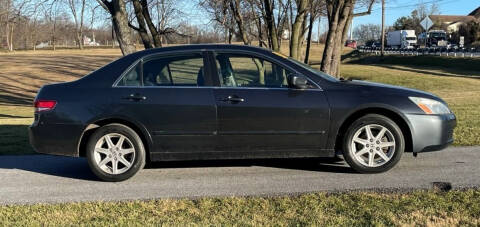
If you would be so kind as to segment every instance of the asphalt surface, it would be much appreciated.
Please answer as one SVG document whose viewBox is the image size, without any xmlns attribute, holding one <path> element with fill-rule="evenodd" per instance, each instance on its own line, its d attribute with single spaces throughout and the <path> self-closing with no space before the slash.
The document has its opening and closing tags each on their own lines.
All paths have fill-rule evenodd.
<svg viewBox="0 0 480 227">
<path fill-rule="evenodd" d="M 153 167 L 143 170 L 127 182 L 111 183 L 98 181 L 89 169 L 85 159 L 40 155 L 18 156 L 0 156 L 0 204 L 50 203 L 80 201 L 150 199 L 159 198 L 193 198 L 207 196 L 261 196 L 294 194 L 321 191 L 378 190 L 397 190 L 428 189 L 432 187 L 432 182 L 450 182 L 454 188 L 480 187 L 480 147 L 452 147 L 439 152 L 420 154 L 416 159 L 409 153 L 404 154 L 398 166 L 388 172 L 380 174 L 357 174 L 342 162 L 332 162 L 332 160 L 259 160 L 156 163 Z"/>
</svg>

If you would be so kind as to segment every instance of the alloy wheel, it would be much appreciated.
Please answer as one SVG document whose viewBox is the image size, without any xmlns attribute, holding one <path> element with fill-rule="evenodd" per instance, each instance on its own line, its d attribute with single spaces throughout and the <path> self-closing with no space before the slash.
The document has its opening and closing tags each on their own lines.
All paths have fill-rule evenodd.
<svg viewBox="0 0 480 227">
<path fill-rule="evenodd" d="M 369 124 L 362 127 L 356 131 L 353 137 L 351 142 L 350 151 L 355 159 L 362 165 L 368 167 L 377 167 L 381 166 L 385 164 L 392 159 L 395 152 L 395 139 L 391 131 L 385 127 L 381 125 L 375 124 Z"/>
<path fill-rule="evenodd" d="M 100 138 L 97 142 L 95 146 L 94 153 L 94 159 L 96 164 L 100 169 L 106 173 L 115 175 L 124 173 L 129 170 L 132 166 L 134 162 L 135 158 L 135 149 L 132 142 L 125 136 L 117 133 L 109 133 Z"/>
</svg>

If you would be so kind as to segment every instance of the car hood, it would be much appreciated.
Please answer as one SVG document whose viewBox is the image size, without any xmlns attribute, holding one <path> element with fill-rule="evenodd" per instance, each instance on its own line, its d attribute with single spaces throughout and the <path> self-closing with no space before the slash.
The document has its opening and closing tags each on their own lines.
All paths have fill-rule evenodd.
<svg viewBox="0 0 480 227">
<path fill-rule="evenodd" d="M 365 81 L 355 80 L 351 80 L 353 81 L 344 82 L 347 84 L 353 86 L 360 86 L 364 88 L 365 90 L 369 90 L 374 91 L 379 93 L 395 95 L 400 95 L 416 97 L 421 97 L 433 99 L 443 102 L 444 102 L 442 99 L 437 96 L 427 92 L 419 90 L 403 87 L 380 83 Z"/>
</svg>

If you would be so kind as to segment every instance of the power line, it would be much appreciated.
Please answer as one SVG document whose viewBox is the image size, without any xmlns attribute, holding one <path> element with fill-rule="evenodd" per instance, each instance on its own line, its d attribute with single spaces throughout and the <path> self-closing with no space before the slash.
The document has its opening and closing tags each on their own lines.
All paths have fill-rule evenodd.
<svg viewBox="0 0 480 227">
<path fill-rule="evenodd" d="M 395 10 L 408 8 L 415 7 L 421 4 L 426 4 L 437 3 L 438 6 L 455 2 L 459 1 L 457 0 L 432 0 L 434 1 L 429 1 L 413 4 L 409 4 L 405 5 L 395 6 L 385 7 L 386 10 Z M 377 7 L 373 9 L 372 8 L 372 12 L 376 12 L 381 11 L 381 7 Z"/>
</svg>

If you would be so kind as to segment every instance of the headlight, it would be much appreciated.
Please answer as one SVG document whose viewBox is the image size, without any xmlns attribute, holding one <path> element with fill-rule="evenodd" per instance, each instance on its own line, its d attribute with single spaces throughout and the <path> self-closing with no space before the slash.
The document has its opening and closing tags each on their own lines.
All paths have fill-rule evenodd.
<svg viewBox="0 0 480 227">
<path fill-rule="evenodd" d="M 444 104 L 441 102 L 432 99 L 416 97 L 410 97 L 408 98 L 412 101 L 421 109 L 427 114 L 450 114 L 451 112 L 449 108 Z"/>
</svg>

